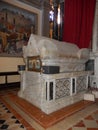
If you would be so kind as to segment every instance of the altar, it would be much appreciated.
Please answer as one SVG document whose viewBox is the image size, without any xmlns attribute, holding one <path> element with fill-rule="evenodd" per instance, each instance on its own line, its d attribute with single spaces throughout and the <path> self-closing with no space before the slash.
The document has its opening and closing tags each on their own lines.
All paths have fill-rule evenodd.
<svg viewBox="0 0 98 130">
<path fill-rule="evenodd" d="M 23 53 L 26 69 L 22 70 L 24 71 L 20 70 L 19 71 L 21 75 L 21 85 L 19 93 L 18 91 L 18 96 L 25 99 L 26 100 L 39 108 L 44 112 L 47 114 L 49 114 L 62 108 L 69 105 L 84 99 L 84 94 L 87 92 L 88 88 L 88 76 L 91 75 L 91 71 L 85 71 L 85 63 L 88 61 L 89 57 L 89 50 L 85 48 L 83 49 L 79 49 L 76 45 L 72 43 L 62 42 L 52 39 L 31 34 L 28 44 L 28 45 L 23 47 Z"/>
</svg>

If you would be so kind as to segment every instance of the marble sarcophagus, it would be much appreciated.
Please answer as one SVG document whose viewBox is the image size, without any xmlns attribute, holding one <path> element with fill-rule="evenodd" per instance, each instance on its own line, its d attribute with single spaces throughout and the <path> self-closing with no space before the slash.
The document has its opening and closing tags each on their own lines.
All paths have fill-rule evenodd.
<svg viewBox="0 0 98 130">
<path fill-rule="evenodd" d="M 74 44 L 69 43 L 65 42 L 62 42 L 48 38 L 31 34 L 30 38 L 28 42 L 28 45 L 23 47 L 23 55 L 26 67 L 26 70 L 22 71 L 20 71 L 21 75 L 21 86 L 20 90 L 18 94 L 21 97 L 25 99 L 42 110 L 44 113 L 49 114 L 53 112 L 78 101 L 82 100 L 85 92 L 87 91 L 88 87 L 88 77 L 91 73 L 89 71 L 85 71 L 85 63 L 89 58 L 89 50 L 85 48 L 84 49 L 80 49 Z"/>
</svg>

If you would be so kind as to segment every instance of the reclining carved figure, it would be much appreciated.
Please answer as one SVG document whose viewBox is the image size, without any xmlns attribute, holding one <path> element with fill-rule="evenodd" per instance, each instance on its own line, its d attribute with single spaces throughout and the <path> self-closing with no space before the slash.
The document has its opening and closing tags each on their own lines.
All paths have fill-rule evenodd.
<svg viewBox="0 0 98 130">
<path fill-rule="evenodd" d="M 60 72 L 64 72 L 77 71 L 81 71 L 85 70 L 85 63 L 89 58 L 89 49 L 85 48 L 79 49 L 78 46 L 72 43 L 58 41 L 56 40 L 44 37 L 32 34 L 31 34 L 30 38 L 28 42 L 28 45 L 23 47 L 23 56 L 26 60 L 28 56 L 35 56 L 39 55 L 42 61 L 42 65 L 49 65 L 56 66 L 60 66 Z"/>
</svg>

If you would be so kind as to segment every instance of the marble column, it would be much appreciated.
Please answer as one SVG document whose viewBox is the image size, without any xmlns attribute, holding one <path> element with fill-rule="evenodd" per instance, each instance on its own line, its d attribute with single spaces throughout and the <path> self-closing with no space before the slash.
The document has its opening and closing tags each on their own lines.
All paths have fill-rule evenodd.
<svg viewBox="0 0 98 130">
<path fill-rule="evenodd" d="M 90 59 L 93 59 L 94 61 L 94 75 L 91 76 L 91 87 L 97 87 L 98 89 L 98 0 L 96 0 L 96 5 L 95 14 L 94 25 L 93 30 L 92 43 L 92 47 Z"/>
<path fill-rule="evenodd" d="M 98 0 L 96 0 L 96 4 L 95 15 L 94 24 L 93 31 L 92 44 L 92 52 L 94 52 L 94 53 L 98 51 Z"/>
</svg>

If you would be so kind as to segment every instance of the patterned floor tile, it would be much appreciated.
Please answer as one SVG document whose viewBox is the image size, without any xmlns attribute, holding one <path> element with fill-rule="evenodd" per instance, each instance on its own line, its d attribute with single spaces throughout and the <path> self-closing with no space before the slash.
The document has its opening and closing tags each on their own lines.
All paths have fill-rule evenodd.
<svg viewBox="0 0 98 130">
<path fill-rule="evenodd" d="M 26 128 L 21 124 L 23 123 L 19 123 L 21 122 L 17 119 L 16 118 L 8 109 L 1 101 L 0 103 L 0 130 L 26 130 Z"/>
<path fill-rule="evenodd" d="M 91 115 L 88 116 L 84 119 L 90 120 L 94 120 L 93 116 Z"/>
<path fill-rule="evenodd" d="M 71 129 L 74 130 L 87 130 L 84 126 L 84 128 L 79 127 L 75 127 Z"/>
<path fill-rule="evenodd" d="M 82 120 L 78 122 L 72 127 L 67 130 L 98 130 L 98 111 L 97 111 L 95 112 L 90 115 L 89 115 Z"/>
<path fill-rule="evenodd" d="M 83 121 L 81 121 L 78 123 L 73 127 L 85 127 L 85 125 Z"/>
<path fill-rule="evenodd" d="M 93 115 L 94 119 L 98 120 L 98 113 Z"/>
<path fill-rule="evenodd" d="M 90 121 L 92 120 L 84 120 L 85 126 L 88 128 L 98 128 L 98 125 L 95 120 Z"/>
<path fill-rule="evenodd" d="M 32 127 L 30 126 L 29 122 L 25 122 L 28 120 L 23 120 L 23 117 L 18 116 L 20 115 L 15 116 L 17 115 L 19 111 L 18 112 L 16 111 L 17 112 L 16 114 L 11 110 L 13 109 L 9 109 L 13 107 L 11 105 L 9 108 L 8 104 L 6 108 L 6 103 L 4 102 L 5 103 L 0 102 L 0 130 L 35 130 L 34 128 L 31 128 L 34 126 L 32 124 Z M 98 109 L 97 111 L 93 110 L 95 111 L 91 112 L 93 114 L 89 114 L 88 116 L 88 114 L 76 121 L 75 122 L 72 126 L 72 124 L 68 122 L 68 125 L 70 125 L 66 128 L 65 124 L 63 124 L 64 126 L 64 128 L 60 122 L 58 123 L 61 124 L 56 126 L 58 126 L 57 129 L 55 129 L 55 126 L 54 129 L 46 129 L 48 130 L 98 130 Z M 12 99 L 13 95 L 9 89 L 8 92 L 9 97 L 11 97 Z M 1 93 L 0 91 L 0 94 L 7 98 L 7 96 L 3 90 Z M 24 106 L 25 106 L 24 102 L 20 103 Z M 12 92 L 16 95 L 16 93 L 17 91 Z M 56 119 L 56 116 L 54 116 L 54 119 Z M 63 116 L 64 112 L 64 110 L 62 114 Z M 58 115 L 60 113 L 57 113 L 57 117 Z M 40 128 L 38 129 L 36 129 L 36 130 L 40 130 Z M 74 117 L 77 118 L 77 116 Z M 36 127 L 38 128 L 40 126 Z M 42 128 L 41 130 L 44 130 Z M 15 114 L 14 116 L 13 113 Z M 82 115 L 81 113 L 81 115 L 80 118 Z M 28 107 L 29 109 L 29 106 Z"/>
</svg>

